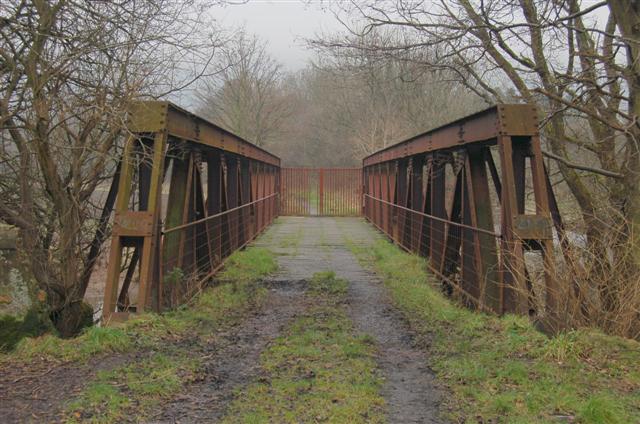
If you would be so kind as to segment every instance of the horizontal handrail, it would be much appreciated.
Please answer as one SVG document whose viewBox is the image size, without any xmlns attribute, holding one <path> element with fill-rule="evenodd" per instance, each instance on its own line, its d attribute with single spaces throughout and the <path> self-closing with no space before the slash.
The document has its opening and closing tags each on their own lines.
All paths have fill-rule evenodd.
<svg viewBox="0 0 640 424">
<path fill-rule="evenodd" d="M 468 229 L 492 236 L 498 238 L 502 236 L 497 233 L 484 229 L 471 226 L 465 224 L 459 223 L 452 221 L 439 217 L 428 214 L 415 210 L 399 205 L 374 197 L 368 194 L 364 194 L 364 196 L 388 205 L 413 213 L 417 214 L 421 216 L 452 225 Z"/>
<path fill-rule="evenodd" d="M 270 195 L 236 207 L 213 215 L 194 221 L 187 223 L 161 231 L 163 235 L 198 224 L 205 222 L 211 219 L 217 218 L 230 213 L 241 209 L 258 203 L 280 195 L 277 192 Z"/>
</svg>

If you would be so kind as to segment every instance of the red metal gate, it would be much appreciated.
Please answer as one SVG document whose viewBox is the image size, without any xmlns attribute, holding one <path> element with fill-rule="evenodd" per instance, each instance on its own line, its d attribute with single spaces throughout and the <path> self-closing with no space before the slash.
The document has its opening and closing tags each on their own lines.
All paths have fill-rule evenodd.
<svg viewBox="0 0 640 424">
<path fill-rule="evenodd" d="M 281 207 L 280 214 L 294 216 L 360 216 L 362 212 L 362 168 L 281 168 Z"/>
</svg>

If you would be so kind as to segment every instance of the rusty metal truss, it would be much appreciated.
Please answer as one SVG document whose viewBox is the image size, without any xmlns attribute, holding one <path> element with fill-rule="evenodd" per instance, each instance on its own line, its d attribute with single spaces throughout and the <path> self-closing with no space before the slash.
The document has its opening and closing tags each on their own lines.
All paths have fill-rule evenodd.
<svg viewBox="0 0 640 424">
<path fill-rule="evenodd" d="M 131 312 L 172 308 L 191 298 L 209 280 L 231 253 L 247 244 L 279 215 L 363 216 L 402 247 L 427 258 L 430 268 L 440 279 L 445 290 L 471 307 L 501 314 L 506 312 L 555 316 L 563 295 L 555 277 L 554 239 L 565 249 L 566 240 L 559 211 L 542 158 L 536 108 L 529 105 L 497 105 L 376 152 L 363 160 L 363 169 L 280 168 L 280 160 L 268 152 L 168 102 L 140 102 L 129 112 L 129 135 L 118 169 L 117 195 L 103 309 L 105 321 L 123 319 Z"/>
<path fill-rule="evenodd" d="M 441 280 L 446 291 L 471 307 L 498 313 L 541 314 L 552 316 L 557 310 L 560 293 L 555 276 L 553 254 L 553 226 L 561 231 L 561 223 L 542 158 L 536 109 L 533 105 L 497 105 L 376 152 L 363 160 L 365 217 L 373 224 L 404 248 L 428 258 L 429 267 Z"/>
<path fill-rule="evenodd" d="M 159 311 L 176 306 L 197 292 L 221 265 L 224 258 L 253 239 L 278 215 L 280 158 L 211 123 L 168 102 L 139 102 L 130 110 L 128 128 L 131 134 L 126 143 L 121 162 L 103 308 L 104 321 L 123 319 L 131 312 L 148 310 Z"/>
</svg>

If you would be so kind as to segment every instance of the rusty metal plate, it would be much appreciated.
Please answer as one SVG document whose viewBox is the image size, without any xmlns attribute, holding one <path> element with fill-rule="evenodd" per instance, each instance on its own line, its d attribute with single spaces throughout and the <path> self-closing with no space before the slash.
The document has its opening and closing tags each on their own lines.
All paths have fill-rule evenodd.
<svg viewBox="0 0 640 424">
<path fill-rule="evenodd" d="M 538 125 L 537 110 L 534 105 L 524 104 L 514 104 L 508 105 L 504 104 L 498 106 L 500 125 L 500 133 L 509 136 L 533 136 L 539 134 Z"/>
<path fill-rule="evenodd" d="M 166 127 L 167 119 L 167 114 L 169 106 L 168 102 L 156 101 L 149 101 L 147 102 L 137 102 L 132 104 L 129 111 L 128 121 L 128 129 L 134 133 L 147 133 L 160 132 Z"/>
<path fill-rule="evenodd" d="M 517 237 L 524 240 L 530 239 L 531 240 L 549 240 L 553 238 L 553 224 L 551 218 L 549 217 L 538 215 L 517 215 L 514 219 L 514 232 Z"/>
<path fill-rule="evenodd" d="M 148 237 L 152 236 L 153 230 L 153 213 L 144 211 L 128 211 L 124 212 L 116 212 L 115 216 L 113 233 L 119 236 Z"/>
</svg>

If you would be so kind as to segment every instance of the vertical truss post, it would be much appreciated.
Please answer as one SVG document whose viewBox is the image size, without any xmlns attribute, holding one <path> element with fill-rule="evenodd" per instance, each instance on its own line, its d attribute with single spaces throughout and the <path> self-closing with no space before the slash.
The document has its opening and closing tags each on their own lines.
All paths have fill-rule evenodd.
<svg viewBox="0 0 640 424">
<path fill-rule="evenodd" d="M 239 159 L 235 156 L 230 156 L 226 162 L 227 168 L 227 184 L 226 188 L 227 204 L 228 211 L 239 206 Z M 229 232 L 230 237 L 229 250 L 231 252 L 237 249 L 239 245 L 239 229 L 240 221 L 238 212 L 232 212 L 228 218 Z"/>
<path fill-rule="evenodd" d="M 119 279 L 122 260 L 123 242 L 123 237 L 119 233 L 119 227 L 114 225 L 111 242 L 109 258 L 109 264 L 107 270 L 107 278 L 103 306 L 103 320 L 108 322 L 115 311 L 118 294 Z M 133 172 L 133 150 L 138 141 L 132 134 L 128 138 L 125 144 L 122 160 L 122 167 L 119 180 L 115 212 L 117 217 L 127 212 L 129 201 L 131 195 Z"/>
<path fill-rule="evenodd" d="M 386 184 L 385 175 L 384 177 L 382 166 L 384 166 L 379 164 L 374 166 L 374 197 L 379 198 L 386 199 L 386 191 L 383 191 L 384 184 Z M 384 212 L 387 208 L 380 203 L 381 202 L 376 202 L 373 206 L 373 212 L 374 222 L 381 228 L 386 229 L 386 220 L 384 220 Z"/>
<path fill-rule="evenodd" d="M 506 311 L 526 315 L 528 311 L 528 301 L 522 240 L 515 234 L 514 221 L 518 213 L 516 186 L 513 159 L 512 137 L 500 135 L 498 139 L 502 172 L 502 191 L 501 195 L 502 205 L 501 215 L 502 223 L 502 261 L 501 268 L 505 290 L 505 302 L 504 307 Z"/>
<path fill-rule="evenodd" d="M 496 241 L 495 237 L 485 232 L 474 231 L 474 249 L 473 254 L 476 262 L 475 266 L 478 280 L 480 309 L 486 307 L 497 313 L 501 313 L 501 289 L 498 278 L 498 261 Z M 477 148 L 469 147 L 466 164 L 466 170 L 468 178 L 469 202 L 467 206 L 470 211 L 472 226 L 493 233 L 494 229 L 491 202 L 489 191 L 488 176 L 486 171 L 485 154 L 484 147 Z"/>
<path fill-rule="evenodd" d="M 444 220 L 448 219 L 446 207 L 446 175 L 445 171 L 446 163 L 440 155 L 433 155 L 429 161 L 429 169 L 428 180 L 429 189 L 425 197 L 429 196 L 430 205 L 430 209 L 428 213 L 442 220 L 432 219 L 431 230 L 429 240 L 429 249 L 432 267 L 437 270 L 441 268 L 443 252 L 446 236 L 446 226 Z"/>
<path fill-rule="evenodd" d="M 140 283 L 138 297 L 138 311 L 142 312 L 147 309 L 151 294 L 151 290 L 154 285 L 160 285 L 159 265 L 160 247 L 160 208 L 165 154 L 167 137 L 165 132 L 160 132 L 155 134 L 153 145 L 152 168 L 149 192 L 149 200 L 147 210 L 151 224 L 151 234 L 144 237 L 141 253 L 140 272 Z"/>
<path fill-rule="evenodd" d="M 411 198 L 411 209 L 421 212 L 424 204 L 423 181 L 423 176 L 424 156 L 417 156 L 413 158 L 411 178 L 411 185 L 412 189 Z M 421 215 L 413 214 L 411 221 L 411 247 L 412 251 L 419 254 L 421 249 L 422 228 L 423 218 Z"/>
<path fill-rule="evenodd" d="M 209 216 L 214 216 L 218 214 L 222 211 L 222 194 L 224 189 L 223 184 L 224 181 L 221 154 L 218 150 L 208 151 L 206 156 L 208 172 L 207 173 L 207 210 Z M 221 235 L 222 229 L 222 219 L 219 217 L 209 219 L 207 226 L 211 239 L 212 263 L 212 269 L 222 262 L 222 239 Z"/>
<path fill-rule="evenodd" d="M 395 203 L 406 208 L 409 187 L 407 181 L 408 163 L 408 159 L 402 159 L 397 161 L 397 193 L 396 191 L 397 201 Z M 395 221 L 395 232 L 394 230 L 395 240 L 402 245 L 404 240 L 406 213 L 403 209 L 396 209 L 397 217 Z"/>
<path fill-rule="evenodd" d="M 250 203 L 251 199 L 251 188 L 250 183 L 251 179 L 250 170 L 250 163 L 248 159 L 242 158 L 240 161 L 240 204 L 243 205 Z M 241 223 L 240 230 L 240 234 L 241 244 L 243 245 L 253 237 L 250 220 L 250 208 L 243 208 L 241 211 L 241 215 L 240 219 Z"/>
<path fill-rule="evenodd" d="M 430 215 L 434 206 L 434 201 L 432 192 L 433 174 L 434 170 L 433 168 L 434 164 L 433 155 L 429 154 L 426 161 L 426 178 L 423 197 L 423 201 L 421 207 L 421 212 L 427 215 Z M 420 254 L 426 257 L 432 257 L 433 252 L 432 239 L 433 234 L 432 229 L 435 221 L 427 216 L 422 218 L 420 230 Z"/>
<path fill-rule="evenodd" d="M 396 185 L 398 169 L 396 160 L 395 162 L 385 164 L 385 177 L 383 183 L 383 199 L 391 203 L 397 204 L 397 189 Z M 391 238 L 397 241 L 397 238 L 393 236 L 396 234 L 395 228 L 395 224 L 397 221 L 395 210 L 396 209 L 384 204 L 383 208 L 386 228 L 386 232 L 391 235 Z"/>
</svg>

